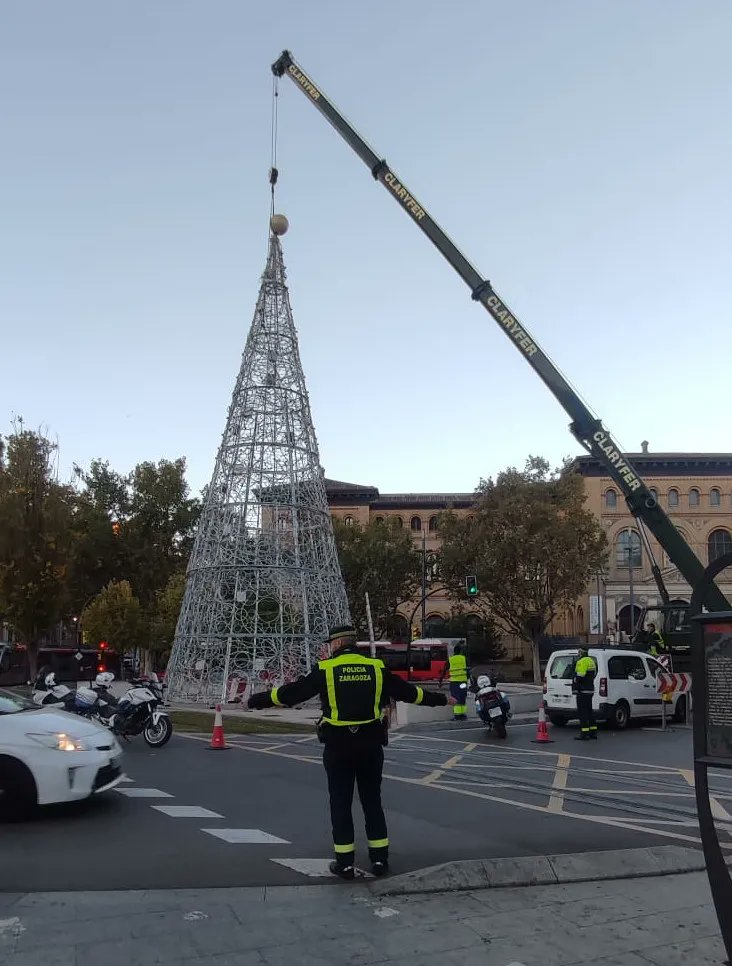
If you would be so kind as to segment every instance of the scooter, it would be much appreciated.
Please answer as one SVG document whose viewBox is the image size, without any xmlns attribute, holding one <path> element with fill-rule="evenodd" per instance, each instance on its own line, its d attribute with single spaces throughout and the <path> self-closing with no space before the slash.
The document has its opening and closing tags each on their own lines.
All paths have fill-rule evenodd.
<svg viewBox="0 0 732 966">
<path fill-rule="evenodd" d="M 511 717 L 510 702 L 507 695 L 499 690 L 496 681 L 487 675 L 479 675 L 472 688 L 475 693 L 475 702 L 476 712 L 489 731 L 494 730 L 498 739 L 505 739 L 507 735 L 506 725 Z"/>
<path fill-rule="evenodd" d="M 32 697 L 32 702 L 41 707 L 53 707 L 72 713 L 76 710 L 75 706 L 77 692 L 62 684 L 57 684 L 55 680 L 55 674 L 46 667 L 39 671 L 33 686 Z"/>
</svg>

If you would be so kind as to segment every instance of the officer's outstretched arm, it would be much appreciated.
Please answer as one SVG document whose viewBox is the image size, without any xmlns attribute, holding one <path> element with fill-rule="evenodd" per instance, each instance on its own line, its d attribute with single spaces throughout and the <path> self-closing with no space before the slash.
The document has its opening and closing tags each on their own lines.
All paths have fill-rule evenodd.
<svg viewBox="0 0 732 966">
<path fill-rule="evenodd" d="M 322 672 L 316 668 L 307 675 L 289 684 L 274 688 L 268 692 L 261 692 L 250 697 L 248 701 L 248 707 L 254 709 L 263 709 L 278 706 L 285 706 L 290 707 L 303 702 L 317 695 L 320 691 Z"/>
<path fill-rule="evenodd" d="M 421 704 L 432 707 L 445 705 L 449 702 L 447 696 L 441 693 L 432 692 L 407 682 L 385 669 L 384 674 L 384 693 L 391 699 L 408 703 Z"/>
</svg>

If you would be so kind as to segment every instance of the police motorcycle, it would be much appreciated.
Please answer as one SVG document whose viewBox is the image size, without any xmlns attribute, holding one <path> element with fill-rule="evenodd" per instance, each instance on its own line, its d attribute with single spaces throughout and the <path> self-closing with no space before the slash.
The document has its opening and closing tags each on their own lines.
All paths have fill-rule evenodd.
<svg viewBox="0 0 732 966">
<path fill-rule="evenodd" d="M 94 697 L 94 704 L 86 711 L 77 712 L 92 717 L 100 723 L 108 727 L 118 736 L 125 739 L 141 734 L 150 747 L 159 748 L 166 744 L 172 735 L 173 729 L 168 712 L 158 708 L 163 702 L 163 685 L 155 673 L 149 676 L 133 679 L 131 688 L 117 699 L 110 690 L 115 678 L 111 672 L 103 672 L 97 675 L 92 689 L 79 689 L 85 691 L 90 690 Z"/>
<path fill-rule="evenodd" d="M 471 690 L 475 695 L 475 706 L 477 714 L 489 731 L 493 730 L 499 739 L 505 739 L 507 735 L 506 726 L 508 721 L 511 717 L 510 702 L 507 695 L 498 689 L 496 679 L 482 673 L 475 679 L 471 678 Z"/>
<path fill-rule="evenodd" d="M 47 666 L 38 671 L 33 687 L 32 696 L 32 702 L 41 707 L 51 707 L 73 713 L 77 710 L 76 703 L 77 692 L 62 684 L 56 684 L 55 675 Z"/>
</svg>

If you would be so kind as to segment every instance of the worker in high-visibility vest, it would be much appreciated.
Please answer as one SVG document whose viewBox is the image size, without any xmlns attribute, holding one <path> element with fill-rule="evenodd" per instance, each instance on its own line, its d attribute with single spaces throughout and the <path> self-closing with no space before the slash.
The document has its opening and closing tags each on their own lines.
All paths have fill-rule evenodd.
<svg viewBox="0 0 732 966">
<path fill-rule="evenodd" d="M 646 637 L 649 652 L 652 656 L 657 657 L 666 651 L 666 647 L 664 639 L 661 633 L 657 631 L 654 623 L 649 623 L 646 633 Z"/>
<path fill-rule="evenodd" d="M 467 720 L 467 699 L 469 672 L 466 658 L 461 645 L 456 645 L 453 653 L 445 664 L 439 680 L 441 684 L 445 674 L 449 676 L 450 693 L 456 702 L 453 707 L 454 720 Z"/>
</svg>

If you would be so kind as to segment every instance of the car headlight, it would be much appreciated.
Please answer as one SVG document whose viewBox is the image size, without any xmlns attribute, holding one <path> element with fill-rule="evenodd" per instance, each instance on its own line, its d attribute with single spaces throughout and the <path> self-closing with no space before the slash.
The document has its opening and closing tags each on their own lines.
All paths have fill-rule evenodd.
<svg viewBox="0 0 732 966">
<path fill-rule="evenodd" d="M 58 732 L 50 733 L 28 733 L 26 737 L 48 748 L 65 752 L 84 751 L 88 749 L 81 739 L 65 733 Z"/>
</svg>

